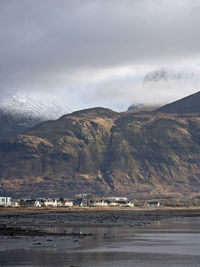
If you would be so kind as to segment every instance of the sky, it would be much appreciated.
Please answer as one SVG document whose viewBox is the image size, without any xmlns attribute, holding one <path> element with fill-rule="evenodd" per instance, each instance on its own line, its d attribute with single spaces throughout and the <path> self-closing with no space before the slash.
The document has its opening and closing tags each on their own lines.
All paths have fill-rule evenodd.
<svg viewBox="0 0 200 267">
<path fill-rule="evenodd" d="M 199 32 L 200 20 L 200 0 L 195 0 L 46 0 L 0 0 L 0 83 L 1 99 L 17 91 L 26 95 L 49 96 L 59 103 L 63 103 L 75 110 L 97 106 L 107 107 L 119 111 L 126 110 L 131 103 L 151 105 L 167 103 L 195 92 L 199 91 L 200 79 L 200 36 Z M 173 74 L 171 78 L 144 83 L 144 76 L 158 70 L 164 70 Z M 180 76 L 184 78 L 176 78 Z"/>
</svg>

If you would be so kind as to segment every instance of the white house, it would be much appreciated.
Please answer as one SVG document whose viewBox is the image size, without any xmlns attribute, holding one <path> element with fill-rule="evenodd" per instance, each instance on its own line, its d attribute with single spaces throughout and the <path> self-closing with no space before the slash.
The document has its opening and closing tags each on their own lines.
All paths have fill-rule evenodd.
<svg viewBox="0 0 200 267">
<path fill-rule="evenodd" d="M 104 205 L 104 207 L 108 206 L 108 203 L 104 201 L 100 200 L 101 201 L 95 201 L 89 204 L 92 206 L 95 207 L 103 207 Z"/>
<path fill-rule="evenodd" d="M 147 203 L 147 206 L 152 207 L 159 207 L 160 205 L 161 204 L 157 201 L 151 201 Z"/>
<path fill-rule="evenodd" d="M 126 203 L 126 206 L 130 207 L 134 207 L 134 203 L 130 201 Z"/>
<path fill-rule="evenodd" d="M 119 204 L 115 201 L 113 201 L 108 204 L 113 207 L 119 206 L 117 205 Z"/>
<path fill-rule="evenodd" d="M 73 202 L 69 200 L 67 200 L 64 202 L 64 206 L 68 207 L 72 207 L 73 206 Z"/>
<path fill-rule="evenodd" d="M 104 199 L 115 202 L 118 201 L 126 201 L 127 203 L 128 199 L 127 197 L 107 197 Z"/>
<path fill-rule="evenodd" d="M 57 199 L 55 199 L 47 198 L 46 200 L 45 198 L 44 205 L 46 206 L 57 207 L 58 206 L 58 202 Z"/>
<path fill-rule="evenodd" d="M 109 206 L 116 207 L 116 206 L 123 207 L 134 207 L 134 203 L 130 201 L 129 201 L 127 197 L 107 197 L 106 199 L 105 197 L 105 202 L 107 202 Z"/>
<path fill-rule="evenodd" d="M 11 202 L 12 207 L 20 207 L 20 201 L 15 199 L 12 199 L 12 204 Z"/>
<path fill-rule="evenodd" d="M 11 206 L 12 205 L 11 201 L 11 197 L 0 197 L 0 206 Z"/>
<path fill-rule="evenodd" d="M 36 207 L 42 207 L 43 205 L 43 201 L 38 199 L 36 199 L 34 205 Z"/>
</svg>

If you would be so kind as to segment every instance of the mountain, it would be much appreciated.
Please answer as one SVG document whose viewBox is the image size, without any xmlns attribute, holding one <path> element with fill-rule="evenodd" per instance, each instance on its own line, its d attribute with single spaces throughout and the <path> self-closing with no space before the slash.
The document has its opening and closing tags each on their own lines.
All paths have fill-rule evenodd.
<svg viewBox="0 0 200 267">
<path fill-rule="evenodd" d="M 132 110 L 136 110 L 144 106 L 143 104 L 132 104 L 128 107 L 128 111 Z"/>
<path fill-rule="evenodd" d="M 179 197 L 191 197 L 200 191 L 200 163 L 199 159 L 200 149 L 200 114 L 173 114 L 156 112 L 140 113 L 127 112 L 119 113 L 103 108 L 94 108 L 76 112 L 63 116 L 57 120 L 44 122 L 27 131 L 22 135 L 0 140 L 0 182 L 5 192 L 14 196 L 73 196 L 77 193 L 87 192 L 102 195 L 127 195 L 133 198 L 144 198 L 170 196 Z"/>
<path fill-rule="evenodd" d="M 5 137 L 12 136 L 16 134 L 21 133 L 28 129 L 28 128 L 32 127 L 37 124 L 43 121 L 39 118 L 36 118 L 29 116 L 25 114 L 13 114 L 3 110 L 4 109 L 0 109 L 0 138 Z"/>
<path fill-rule="evenodd" d="M 200 113 L 200 91 L 199 91 L 195 93 L 182 99 L 166 105 L 156 110 L 157 112 L 170 113 L 186 114 L 187 113 Z"/>
<path fill-rule="evenodd" d="M 15 93 L 3 99 L 0 103 L 0 137 L 12 136 L 16 134 L 22 133 L 26 130 L 36 125 L 37 124 L 47 120 L 56 119 L 65 114 L 70 112 L 69 108 L 65 106 L 57 106 L 53 100 L 47 98 L 40 99 L 42 98 L 32 97 L 17 93 Z"/>
<path fill-rule="evenodd" d="M 135 113 L 142 112 L 151 112 L 156 110 L 161 106 L 159 105 L 144 105 L 140 104 L 140 105 L 133 104 L 129 106 L 127 111 L 130 111 Z"/>
</svg>

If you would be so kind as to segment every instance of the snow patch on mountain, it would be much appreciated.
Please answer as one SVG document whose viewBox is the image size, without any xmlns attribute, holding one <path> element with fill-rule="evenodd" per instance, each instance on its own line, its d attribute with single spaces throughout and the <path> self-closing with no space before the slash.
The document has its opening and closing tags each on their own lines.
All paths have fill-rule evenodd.
<svg viewBox="0 0 200 267">
<path fill-rule="evenodd" d="M 16 116 L 20 116 L 31 117 L 37 119 L 41 121 L 52 119 L 56 119 L 63 115 L 71 112 L 70 108 L 64 105 L 60 105 L 56 104 L 53 100 L 47 97 L 42 97 L 32 96 L 32 97 L 18 93 L 7 97 L 3 99 L 3 100 L 0 104 L 0 108 L 5 112 L 3 113 L 8 113 L 13 115 Z"/>
<path fill-rule="evenodd" d="M 12 93 L 14 94 L 7 95 L 2 98 L 0 104 L 0 138 L 3 137 L 11 136 L 22 133 L 28 129 L 44 121 L 57 119 L 63 115 L 69 113 L 71 113 L 71 109 L 63 104 L 61 104 L 54 99 L 50 97 L 42 97 L 34 95 L 25 95 L 21 93 Z"/>
</svg>

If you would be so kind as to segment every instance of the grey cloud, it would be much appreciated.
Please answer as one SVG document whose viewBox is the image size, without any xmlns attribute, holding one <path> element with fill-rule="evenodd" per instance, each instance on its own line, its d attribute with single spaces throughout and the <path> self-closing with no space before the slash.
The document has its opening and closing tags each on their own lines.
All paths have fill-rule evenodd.
<svg viewBox="0 0 200 267">
<path fill-rule="evenodd" d="M 53 87 L 68 88 L 67 93 L 73 93 L 78 95 L 81 83 L 77 86 L 77 79 L 86 71 L 92 74 L 104 69 L 130 65 L 138 66 L 147 65 L 159 66 L 167 64 L 175 64 L 179 61 L 195 60 L 200 56 L 200 37 L 199 33 L 200 17 L 200 2 L 193 0 L 117 0 L 42 0 L 38 1 L 26 0 L 1 0 L 0 5 L 0 89 L 6 89 L 16 87 L 20 87 L 26 90 L 37 87 L 41 90 L 53 90 Z M 66 73 L 67 80 L 59 80 L 60 73 Z M 92 91 L 94 95 L 98 94 L 94 86 Z M 70 75 L 75 78 L 69 85 Z M 76 88 L 75 92 L 69 88 Z M 87 84 L 81 86 L 87 88 Z M 107 90 L 103 86 L 102 91 Z M 109 88 L 113 87 L 109 84 Z"/>
</svg>

